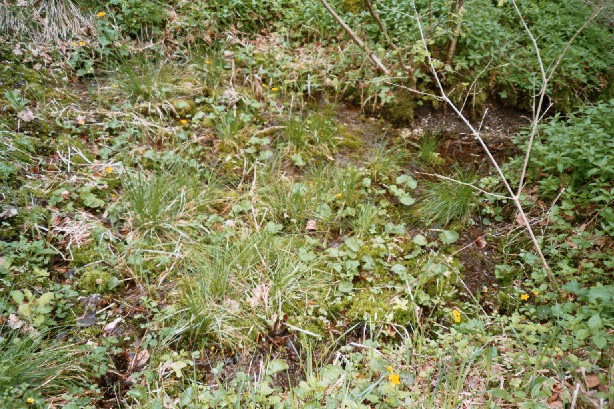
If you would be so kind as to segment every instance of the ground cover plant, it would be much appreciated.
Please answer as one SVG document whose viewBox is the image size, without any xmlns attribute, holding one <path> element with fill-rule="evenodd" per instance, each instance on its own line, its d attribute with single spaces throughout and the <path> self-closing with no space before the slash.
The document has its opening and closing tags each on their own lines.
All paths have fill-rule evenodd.
<svg viewBox="0 0 614 409">
<path fill-rule="evenodd" d="M 207 1 L 112 0 L 108 1 L 1 1 L 0 7 L 0 407 L 76 408 L 606 408 L 614 405 L 613 142 L 612 6 L 608 2 L 447 0 L 406 2 L 361 0 L 317 1 Z"/>
</svg>

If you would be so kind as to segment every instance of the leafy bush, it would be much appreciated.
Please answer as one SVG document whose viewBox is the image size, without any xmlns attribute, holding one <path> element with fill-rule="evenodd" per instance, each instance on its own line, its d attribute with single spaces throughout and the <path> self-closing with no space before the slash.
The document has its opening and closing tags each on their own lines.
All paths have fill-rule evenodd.
<svg viewBox="0 0 614 409">
<path fill-rule="evenodd" d="M 557 115 L 540 127 L 540 137 L 536 139 L 531 156 L 531 178 L 538 183 L 544 196 L 554 198 L 561 189 L 566 188 L 562 197 L 583 206 L 591 204 L 598 206 L 608 205 L 614 198 L 614 189 L 612 185 L 614 172 L 614 99 L 594 106 L 583 107 L 566 117 Z M 515 140 L 518 144 L 526 142 L 526 133 Z"/>
<path fill-rule="evenodd" d="M 144 39 L 151 38 L 160 35 L 168 22 L 169 14 L 168 5 L 164 2 L 153 0 L 112 0 L 108 3 L 117 10 L 116 17 L 118 23 L 124 33 L 132 37 Z"/>
</svg>

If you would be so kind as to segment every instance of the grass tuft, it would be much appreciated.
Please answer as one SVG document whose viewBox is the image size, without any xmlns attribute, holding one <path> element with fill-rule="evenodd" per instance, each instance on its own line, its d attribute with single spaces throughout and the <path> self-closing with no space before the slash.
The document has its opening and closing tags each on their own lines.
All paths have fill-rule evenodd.
<svg viewBox="0 0 614 409">
<path fill-rule="evenodd" d="M 446 180 L 440 180 L 425 182 L 420 205 L 418 209 L 418 214 L 426 224 L 433 224 L 445 226 L 452 222 L 458 222 L 465 223 L 469 220 L 473 210 L 477 207 L 478 196 L 476 190 L 466 184 L 473 184 L 476 180 L 476 173 L 470 170 L 460 170 L 459 168 L 451 178 L 465 184 L 458 183 L 454 181 Z"/>
</svg>

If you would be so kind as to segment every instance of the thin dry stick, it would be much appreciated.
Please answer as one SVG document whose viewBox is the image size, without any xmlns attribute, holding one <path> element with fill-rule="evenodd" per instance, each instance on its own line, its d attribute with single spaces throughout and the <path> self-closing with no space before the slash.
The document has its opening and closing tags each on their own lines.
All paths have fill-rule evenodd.
<svg viewBox="0 0 614 409">
<path fill-rule="evenodd" d="M 381 71 L 387 75 L 391 72 L 372 51 L 368 47 L 358 36 L 345 22 L 334 10 L 326 0 L 320 0 L 323 5 L 327 10 L 333 17 L 350 36 L 353 40 L 369 57 L 373 62 Z"/>
<path fill-rule="evenodd" d="M 546 95 L 547 87 L 555 72 L 575 40 L 588 25 L 603 9 L 603 7 L 595 9 L 591 15 L 579 29 L 574 34 L 567 43 L 565 47 L 558 57 L 555 63 L 548 74 L 547 73 L 542 60 L 540 51 L 536 40 L 523 17 L 515 0 L 511 1 L 520 19 L 523 26 L 533 45 L 538 62 L 542 82 L 539 93 L 534 98 L 539 98 L 537 105 L 533 104 L 533 116 L 530 134 L 522 169 L 517 192 L 517 196 L 521 195 L 524 185 L 531 151 L 537 131 L 538 125 L 542 118 L 541 111 L 543 106 L 543 102 Z"/>
<path fill-rule="evenodd" d="M 572 398 L 571 405 L 570 409 L 575 409 L 578 395 L 580 386 L 580 383 L 577 383 L 574 390 Z"/>
<path fill-rule="evenodd" d="M 433 62 L 430 55 L 421 22 L 416 8 L 414 3 L 415 16 L 423 45 L 425 49 L 430 69 L 436 82 L 438 88 L 441 94 L 441 98 L 446 102 L 470 130 L 472 134 L 478 141 L 492 164 L 495 168 L 502 182 L 507 190 L 519 213 L 527 231 L 534 245 L 535 249 L 539 256 L 543 266 L 546 272 L 553 281 L 556 281 L 544 256 L 539 243 L 533 231 L 519 199 L 514 193 L 512 188 L 499 165 L 481 136 L 480 132 L 473 127 L 469 121 L 448 97 L 441 83 Z"/>
<path fill-rule="evenodd" d="M 484 194 L 500 199 L 513 199 L 510 197 L 501 195 L 486 191 L 472 184 L 468 183 L 455 179 L 441 175 L 437 174 L 417 171 L 413 173 L 429 176 L 438 178 L 444 180 L 450 181 L 458 184 L 470 187 Z"/>
</svg>

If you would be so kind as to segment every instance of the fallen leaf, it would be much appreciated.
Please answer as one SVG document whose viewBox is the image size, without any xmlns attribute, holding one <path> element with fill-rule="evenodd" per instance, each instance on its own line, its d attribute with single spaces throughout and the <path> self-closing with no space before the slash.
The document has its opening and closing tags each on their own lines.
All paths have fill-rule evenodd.
<svg viewBox="0 0 614 409">
<path fill-rule="evenodd" d="M 24 321 L 20 320 L 16 314 L 10 314 L 8 318 L 8 322 L 7 323 L 10 328 L 15 329 L 20 329 L 25 323 Z"/>
<path fill-rule="evenodd" d="M 268 303 L 268 297 L 270 290 L 270 286 L 263 284 L 259 284 L 253 289 L 251 297 L 247 299 L 248 302 L 253 308 L 262 303 L 265 307 Z"/>
<path fill-rule="evenodd" d="M 585 381 L 588 388 L 594 388 L 600 385 L 600 381 L 598 375 L 594 374 L 591 374 L 586 376 Z"/>
<path fill-rule="evenodd" d="M 130 364 L 130 371 L 137 371 L 141 369 L 146 366 L 150 358 L 150 353 L 145 349 L 136 353 L 133 358 Z"/>
<path fill-rule="evenodd" d="M 315 220 L 311 219 L 312 220 L 308 220 L 306 224 L 305 231 L 316 231 L 317 229 L 317 224 Z"/>
<path fill-rule="evenodd" d="M 35 119 L 35 115 L 34 114 L 30 109 L 26 108 L 18 113 L 17 116 L 20 119 L 25 122 L 30 122 L 34 120 Z"/>
<path fill-rule="evenodd" d="M 521 214 L 519 213 L 518 213 L 515 219 L 517 223 L 521 226 L 525 226 L 524 220 Z"/>
<path fill-rule="evenodd" d="M 475 246 L 480 249 L 482 249 L 486 247 L 487 243 L 484 237 L 482 236 L 478 236 L 474 241 Z"/>
<path fill-rule="evenodd" d="M 107 336 L 111 335 L 116 328 L 118 324 L 123 320 L 121 319 L 123 318 L 119 317 L 117 318 L 105 326 L 103 330 L 104 334 Z"/>
</svg>

